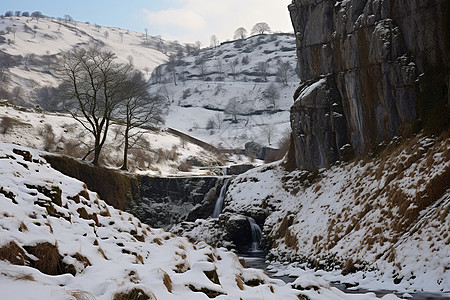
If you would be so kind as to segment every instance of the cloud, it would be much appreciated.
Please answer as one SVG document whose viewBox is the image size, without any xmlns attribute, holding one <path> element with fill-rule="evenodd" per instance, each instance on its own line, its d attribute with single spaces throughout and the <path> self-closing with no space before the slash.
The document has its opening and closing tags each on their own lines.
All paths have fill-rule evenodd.
<svg viewBox="0 0 450 300">
<path fill-rule="evenodd" d="M 160 34 L 165 38 L 173 38 L 185 42 L 192 42 L 200 40 L 204 46 L 209 45 L 209 40 L 212 35 L 216 35 L 220 41 L 232 39 L 235 29 L 239 27 L 245 27 L 249 33 L 253 25 L 259 22 L 267 22 L 273 31 L 291 32 L 292 28 L 287 8 L 287 6 L 292 0 L 230 0 L 226 1 L 220 0 L 177 0 L 172 2 L 171 7 L 167 9 L 158 11 L 145 10 L 147 21 L 151 30 L 155 34 Z"/>
<path fill-rule="evenodd" d="M 167 27 L 173 27 L 182 29 L 186 30 L 187 29 L 192 30 L 204 28 L 207 24 L 203 17 L 197 13 L 191 10 L 173 9 L 169 9 L 156 12 L 152 12 L 144 9 L 148 23 L 158 26 Z"/>
</svg>

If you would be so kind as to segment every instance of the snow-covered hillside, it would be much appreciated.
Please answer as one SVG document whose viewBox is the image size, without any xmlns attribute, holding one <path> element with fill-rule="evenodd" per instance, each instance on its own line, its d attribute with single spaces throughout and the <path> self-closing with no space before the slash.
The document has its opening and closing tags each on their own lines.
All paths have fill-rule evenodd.
<svg viewBox="0 0 450 300">
<path fill-rule="evenodd" d="M 63 53 L 79 47 L 83 47 L 94 44 L 102 45 L 106 49 L 114 52 L 122 63 L 132 62 L 136 69 L 141 70 L 148 78 L 155 67 L 167 61 L 169 55 L 183 49 L 178 43 L 165 41 L 157 37 L 145 36 L 145 34 L 112 27 L 104 27 L 92 24 L 46 18 L 34 19 L 30 17 L 3 17 L 0 21 L 0 67 L 11 80 L 7 87 L 12 94 L 11 98 L 18 104 L 28 104 L 33 103 L 33 92 L 39 87 L 47 85 L 53 86 L 57 85 L 53 65 L 57 57 Z M 19 87 L 20 89 L 13 92 L 14 87 Z"/>
<path fill-rule="evenodd" d="M 275 260 L 272 269 L 280 275 L 300 275 L 315 268 L 317 274 L 330 281 L 338 281 L 373 290 L 395 290 L 403 292 L 425 291 L 450 294 L 450 140 L 446 133 L 439 138 L 419 136 L 403 140 L 396 138 L 375 158 L 359 159 L 351 163 L 339 163 L 329 169 L 316 172 L 298 171 L 288 172 L 279 162 L 257 168 L 239 176 L 230 183 L 225 201 L 224 214 L 250 216 L 262 222 L 266 243 L 270 248 L 269 258 Z M 213 235 L 222 231 L 209 229 L 214 220 L 205 220 L 191 224 L 191 229 L 183 234 L 191 238 L 207 236 L 212 243 L 222 238 Z"/>
<path fill-rule="evenodd" d="M 76 121 L 70 115 L 49 113 L 31 109 L 19 108 L 0 103 L 0 141 L 7 142 L 29 147 L 72 156 L 76 158 L 82 158 L 91 148 L 93 144 L 91 135 Z M 206 167 L 213 167 L 225 163 L 222 157 L 186 140 L 165 131 L 139 130 L 142 134 L 137 142 L 128 153 L 130 171 L 146 175 L 163 176 L 186 175 L 212 175 L 211 171 Z M 123 136 L 122 127 L 118 125 L 113 125 L 108 134 L 108 138 L 101 155 L 101 165 L 119 169 L 123 161 Z M 206 168 L 192 167 L 185 162 L 193 159 Z"/>
<path fill-rule="evenodd" d="M 182 131 L 220 147 L 227 148 L 242 148 L 246 142 L 254 141 L 267 146 L 277 147 L 277 143 L 289 128 L 289 110 L 293 102 L 292 96 L 298 85 L 298 78 L 296 74 L 296 58 L 295 37 L 290 34 L 255 35 L 246 39 L 223 43 L 219 46 L 200 50 L 180 59 L 174 60 L 155 69 L 150 79 L 152 92 L 163 96 L 171 105 L 166 121 L 166 125 Z"/>
<path fill-rule="evenodd" d="M 309 274 L 300 278 L 291 285 L 270 278 L 260 270 L 244 268 L 235 254 L 221 249 L 215 249 L 203 243 L 192 244 L 186 238 L 178 237 L 161 229 L 154 229 L 140 222 L 133 216 L 115 209 L 98 198 L 97 194 L 88 191 L 82 182 L 65 176 L 51 168 L 37 151 L 11 144 L 0 143 L 0 242 L 0 285 L 2 299 L 180 299 L 283 299 L 374 299 L 374 294 L 348 296 Z M 398 299 L 391 295 L 384 299 Z"/>
</svg>

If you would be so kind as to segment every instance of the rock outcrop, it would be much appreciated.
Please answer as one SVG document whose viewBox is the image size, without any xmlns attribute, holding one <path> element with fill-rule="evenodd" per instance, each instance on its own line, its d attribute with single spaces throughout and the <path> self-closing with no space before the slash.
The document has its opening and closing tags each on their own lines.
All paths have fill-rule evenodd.
<svg viewBox="0 0 450 300">
<path fill-rule="evenodd" d="M 397 135 L 401 126 L 417 118 L 424 123 L 433 119 L 436 112 L 445 111 L 439 118 L 448 123 L 448 87 L 450 83 L 449 70 L 449 41 L 448 14 L 450 10 L 448 2 L 439 0 L 412 0 L 408 1 L 394 0 L 294 0 L 289 8 L 297 40 L 299 75 L 302 83 L 295 95 L 295 103 L 291 109 L 291 124 L 296 155 L 296 164 L 298 168 L 313 169 L 324 167 L 341 158 L 343 146 L 349 144 L 356 154 L 365 153 L 374 146 Z"/>
</svg>

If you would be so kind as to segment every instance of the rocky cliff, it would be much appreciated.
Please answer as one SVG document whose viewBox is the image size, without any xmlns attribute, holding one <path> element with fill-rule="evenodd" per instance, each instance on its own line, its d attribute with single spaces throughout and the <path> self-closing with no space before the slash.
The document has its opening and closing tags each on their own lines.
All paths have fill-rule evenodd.
<svg viewBox="0 0 450 300">
<path fill-rule="evenodd" d="M 431 130 L 448 126 L 448 87 L 450 83 L 449 70 L 449 20 L 450 6 L 448 1 L 434 0 L 347 0 L 343 1 L 329 0 L 294 0 L 289 9 L 296 36 L 299 74 L 302 83 L 295 95 L 295 103 L 291 109 L 291 122 L 297 167 L 307 169 L 322 168 L 342 158 L 344 149 L 348 155 L 349 148 L 358 155 L 367 152 L 374 146 L 395 136 L 408 123 L 417 120 L 418 125 Z"/>
</svg>

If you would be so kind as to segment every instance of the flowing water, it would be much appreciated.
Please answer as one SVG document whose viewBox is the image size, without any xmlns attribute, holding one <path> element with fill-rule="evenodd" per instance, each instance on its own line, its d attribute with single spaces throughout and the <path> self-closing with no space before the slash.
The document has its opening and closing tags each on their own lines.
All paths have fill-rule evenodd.
<svg viewBox="0 0 450 300">
<path fill-rule="evenodd" d="M 238 256 L 244 259 L 248 267 L 261 269 L 265 271 L 269 276 L 275 279 L 280 279 L 287 283 L 293 282 L 298 277 L 284 276 L 274 276 L 267 268 L 269 264 L 266 262 L 265 258 L 267 251 L 259 250 L 255 252 L 250 251 L 243 253 L 238 253 Z M 376 290 L 358 289 L 354 287 L 348 287 L 344 284 L 339 282 L 331 282 L 330 285 L 337 288 L 342 291 L 349 294 L 362 294 L 370 292 L 376 293 L 377 297 L 382 297 L 387 294 L 396 294 L 400 298 L 404 298 L 401 296 L 405 293 L 396 293 L 395 291 L 383 290 Z M 450 299 L 450 294 L 437 293 L 419 292 L 409 293 L 409 297 L 404 299 L 418 300 L 437 300 Z"/>
<path fill-rule="evenodd" d="M 225 198 L 227 187 L 230 181 L 229 177 L 228 179 L 225 180 L 220 192 L 219 196 L 216 202 L 212 217 L 214 218 L 218 218 L 218 217 L 222 211 L 223 205 L 224 200 Z"/>
<path fill-rule="evenodd" d="M 259 250 L 259 246 L 262 236 L 262 231 L 253 218 L 249 217 L 247 217 L 247 221 L 248 220 L 250 225 L 252 238 L 249 250 L 250 253 L 255 252 L 261 252 L 261 250 Z"/>
</svg>

